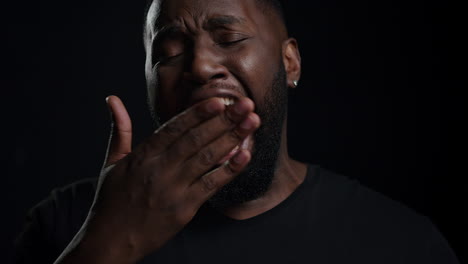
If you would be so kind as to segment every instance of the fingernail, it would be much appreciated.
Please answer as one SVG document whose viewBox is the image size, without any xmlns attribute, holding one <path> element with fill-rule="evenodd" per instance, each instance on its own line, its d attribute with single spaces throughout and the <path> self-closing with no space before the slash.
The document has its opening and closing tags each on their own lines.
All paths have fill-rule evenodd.
<svg viewBox="0 0 468 264">
<path fill-rule="evenodd" d="M 110 95 L 105 98 L 107 104 L 109 104 L 110 97 L 114 95 Z"/>
<path fill-rule="evenodd" d="M 252 119 L 248 117 L 240 124 L 240 127 L 245 130 L 249 130 L 253 128 L 254 127 L 254 123 Z"/>
<path fill-rule="evenodd" d="M 111 107 L 109 103 L 110 96 L 108 96 L 104 99 L 106 100 L 106 104 L 110 117 L 111 122 L 113 125 L 114 121 L 114 115 Z"/>
<path fill-rule="evenodd" d="M 214 113 L 218 112 L 221 110 L 222 110 L 224 104 L 221 99 L 222 98 L 217 98 L 214 100 L 209 101 L 205 107 L 206 112 L 211 114 Z"/>
<path fill-rule="evenodd" d="M 233 162 L 237 164 L 241 164 L 245 162 L 247 158 L 245 154 L 244 156 L 242 153 L 242 151 L 239 151 L 233 159 Z"/>
<path fill-rule="evenodd" d="M 237 101 L 233 106 L 233 110 L 237 115 L 241 115 L 245 113 L 247 110 L 247 108 L 241 104 L 241 101 Z"/>
</svg>

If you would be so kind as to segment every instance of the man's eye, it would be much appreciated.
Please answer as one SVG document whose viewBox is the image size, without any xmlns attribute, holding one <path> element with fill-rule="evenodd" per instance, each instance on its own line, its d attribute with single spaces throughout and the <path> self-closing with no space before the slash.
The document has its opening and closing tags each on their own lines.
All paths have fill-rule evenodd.
<svg viewBox="0 0 468 264">
<path fill-rule="evenodd" d="M 184 53 L 185 44 L 184 41 L 179 38 L 167 38 L 165 39 L 161 39 L 154 44 L 153 61 L 154 63 L 163 64 L 167 64 L 178 58 L 182 54 Z"/>
<path fill-rule="evenodd" d="M 232 46 L 240 43 L 248 39 L 248 37 L 244 35 L 240 34 L 232 34 L 224 36 L 218 40 L 217 45 L 222 46 Z"/>
<path fill-rule="evenodd" d="M 239 43 L 247 39 L 248 38 L 244 38 L 242 39 L 235 40 L 229 41 L 225 41 L 217 43 L 218 45 L 223 46 L 231 46 Z"/>
<path fill-rule="evenodd" d="M 157 57 L 156 63 L 166 65 L 164 64 L 169 64 L 173 62 L 182 56 L 183 53 L 180 53 L 176 55 L 166 56 L 161 56 Z"/>
<path fill-rule="evenodd" d="M 153 54 L 153 63 L 156 64 L 166 64 L 170 63 L 180 57 L 184 53 L 183 50 L 179 49 L 180 48 L 167 50 L 160 48 L 162 49 L 156 49 L 154 53 Z"/>
<path fill-rule="evenodd" d="M 163 65 L 168 64 L 175 60 L 183 54 L 183 52 L 177 51 L 168 51 L 160 49 L 155 49 L 152 55 L 153 66 L 157 64 L 161 64 Z"/>
</svg>

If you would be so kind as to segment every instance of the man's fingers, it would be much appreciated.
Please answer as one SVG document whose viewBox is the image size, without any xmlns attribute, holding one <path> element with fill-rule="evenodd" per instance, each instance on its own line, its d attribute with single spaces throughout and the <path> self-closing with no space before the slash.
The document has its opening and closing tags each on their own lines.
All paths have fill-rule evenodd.
<svg viewBox="0 0 468 264">
<path fill-rule="evenodd" d="M 189 129 L 209 119 L 225 110 L 224 102 L 219 98 L 215 97 L 203 101 L 189 108 L 171 119 L 164 124 L 157 130 L 155 132 L 153 136 L 149 138 L 148 142 L 150 147 L 158 150 L 154 155 L 163 150 L 184 134 Z"/>
<path fill-rule="evenodd" d="M 233 129 L 226 130 L 222 135 L 201 148 L 201 149 L 194 151 L 193 155 L 184 162 L 181 167 L 181 171 L 191 172 L 189 174 L 185 174 L 183 180 L 191 182 L 195 181 L 199 176 L 204 174 L 218 164 L 225 157 L 232 151 L 245 139 L 250 135 L 253 135 L 254 131 L 260 126 L 260 119 L 256 113 L 250 113 L 244 120 Z"/>
<path fill-rule="evenodd" d="M 202 176 L 189 187 L 188 197 L 189 201 L 197 203 L 195 205 L 199 207 L 217 192 L 225 185 L 234 179 L 247 165 L 250 161 L 251 157 L 250 151 L 242 149 L 234 156 L 227 162 L 222 165 L 216 169 Z"/>
<path fill-rule="evenodd" d="M 132 127 L 131 120 L 125 107 L 121 100 L 116 96 L 110 96 L 106 98 L 106 99 L 112 118 L 112 129 L 108 147 L 108 151 L 107 158 L 105 164 L 106 167 L 115 163 L 126 156 L 131 152 L 132 136 Z"/>
<path fill-rule="evenodd" d="M 235 129 L 236 125 L 243 120 L 244 120 L 249 113 L 256 116 L 256 114 L 251 113 L 254 109 L 254 103 L 249 99 L 243 98 L 233 105 L 228 107 L 227 110 L 206 121 L 196 126 L 186 130 L 182 136 L 167 149 L 168 160 L 176 161 L 178 163 L 183 162 L 199 152 L 207 145 L 224 134 L 230 131 L 232 136 L 230 138 L 232 142 L 239 143 L 241 139 L 249 134 L 253 130 L 245 131 L 239 129 Z M 235 113 L 234 108 L 239 107 L 241 111 Z M 231 147 L 232 149 L 236 144 Z"/>
</svg>

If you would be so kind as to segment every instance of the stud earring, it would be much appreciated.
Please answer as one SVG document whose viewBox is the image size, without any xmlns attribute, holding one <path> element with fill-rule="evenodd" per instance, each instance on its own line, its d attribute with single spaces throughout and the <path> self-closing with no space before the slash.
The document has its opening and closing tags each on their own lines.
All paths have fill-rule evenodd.
<svg viewBox="0 0 468 264">
<path fill-rule="evenodd" d="M 296 80 L 294 81 L 293 82 L 294 86 L 297 87 L 298 85 L 298 81 Z"/>
</svg>

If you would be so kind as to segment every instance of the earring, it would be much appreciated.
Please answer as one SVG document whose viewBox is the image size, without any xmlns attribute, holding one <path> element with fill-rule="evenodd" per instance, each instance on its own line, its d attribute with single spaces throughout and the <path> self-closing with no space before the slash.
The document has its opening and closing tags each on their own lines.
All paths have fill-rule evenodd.
<svg viewBox="0 0 468 264">
<path fill-rule="evenodd" d="M 298 85 L 298 81 L 296 80 L 294 81 L 293 82 L 294 86 L 297 87 Z"/>
</svg>

